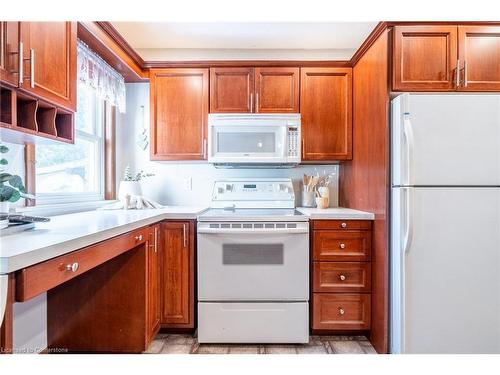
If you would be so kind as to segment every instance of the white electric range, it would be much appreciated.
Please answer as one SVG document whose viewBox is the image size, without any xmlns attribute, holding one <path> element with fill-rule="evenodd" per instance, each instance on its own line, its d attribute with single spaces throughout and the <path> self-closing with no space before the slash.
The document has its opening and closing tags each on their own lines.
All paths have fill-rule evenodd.
<svg viewBox="0 0 500 375">
<path fill-rule="evenodd" d="M 259 179 L 241 179 L 219 180 L 215 182 L 212 197 L 212 208 L 198 217 L 198 342 L 203 343 L 306 343 L 309 339 L 309 224 L 306 216 L 295 210 L 295 197 L 292 181 L 288 179 L 263 178 Z"/>
</svg>

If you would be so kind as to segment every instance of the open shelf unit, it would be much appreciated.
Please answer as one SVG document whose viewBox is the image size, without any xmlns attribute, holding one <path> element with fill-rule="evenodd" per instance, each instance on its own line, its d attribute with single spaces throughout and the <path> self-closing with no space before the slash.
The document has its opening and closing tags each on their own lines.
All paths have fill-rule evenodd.
<svg viewBox="0 0 500 375">
<path fill-rule="evenodd" d="M 7 87 L 0 86 L 0 105 L 1 103 L 0 117 L 1 139 L 5 141 L 15 143 L 36 142 L 36 137 L 42 137 L 64 142 L 69 143 L 74 143 L 74 114 L 71 112 L 35 98 L 27 94 L 21 93 Z"/>
</svg>

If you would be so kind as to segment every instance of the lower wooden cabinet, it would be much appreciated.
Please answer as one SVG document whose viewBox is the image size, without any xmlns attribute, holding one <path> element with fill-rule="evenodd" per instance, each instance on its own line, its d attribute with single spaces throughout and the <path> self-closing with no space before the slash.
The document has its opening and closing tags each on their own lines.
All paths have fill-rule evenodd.
<svg viewBox="0 0 500 375">
<path fill-rule="evenodd" d="M 147 296 L 147 316 L 146 320 L 147 324 L 147 337 L 149 337 L 149 341 L 151 341 L 159 330 L 160 326 L 160 248 L 159 237 L 160 227 L 159 223 L 149 227 L 147 247 L 146 246 L 147 255 Z"/>
<path fill-rule="evenodd" d="M 195 252 L 194 241 L 194 236 L 195 230 L 193 221 L 167 221 L 160 224 L 161 252 L 161 275 L 160 279 L 161 291 L 161 326 L 165 328 L 194 328 L 194 256 Z"/>
<path fill-rule="evenodd" d="M 372 221 L 352 220 L 341 221 L 335 220 L 314 220 L 311 225 L 312 231 L 312 293 L 311 328 L 315 331 L 350 331 L 369 330 L 371 325 L 371 264 L 370 259 L 371 249 Z"/>
</svg>

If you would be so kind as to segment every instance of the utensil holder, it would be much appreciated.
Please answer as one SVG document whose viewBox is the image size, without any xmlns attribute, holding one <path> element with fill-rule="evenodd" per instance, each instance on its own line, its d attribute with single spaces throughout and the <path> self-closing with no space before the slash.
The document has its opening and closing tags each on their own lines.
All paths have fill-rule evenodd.
<svg viewBox="0 0 500 375">
<path fill-rule="evenodd" d="M 304 189 L 302 191 L 302 206 L 305 207 L 314 207 L 315 205 L 315 192 L 313 191 L 308 191 Z"/>
</svg>

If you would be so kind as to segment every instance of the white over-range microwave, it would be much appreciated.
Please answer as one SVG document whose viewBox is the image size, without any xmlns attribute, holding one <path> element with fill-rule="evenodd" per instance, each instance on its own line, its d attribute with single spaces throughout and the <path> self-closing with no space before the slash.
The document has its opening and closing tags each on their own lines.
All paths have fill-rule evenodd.
<svg viewBox="0 0 500 375">
<path fill-rule="evenodd" d="M 301 119 L 300 114 L 209 114 L 208 123 L 208 162 L 212 163 L 217 166 L 236 167 L 264 167 L 268 166 L 289 167 L 294 166 L 301 162 L 301 149 L 300 145 L 301 135 Z"/>
</svg>

